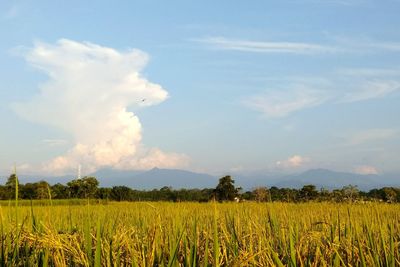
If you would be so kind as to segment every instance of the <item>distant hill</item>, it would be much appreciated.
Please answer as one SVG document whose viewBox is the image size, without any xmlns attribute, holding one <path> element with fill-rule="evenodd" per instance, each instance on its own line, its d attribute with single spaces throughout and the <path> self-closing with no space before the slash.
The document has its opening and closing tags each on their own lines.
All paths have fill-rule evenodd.
<svg viewBox="0 0 400 267">
<path fill-rule="evenodd" d="M 360 190 L 369 190 L 375 188 L 380 188 L 386 186 L 400 186 L 400 179 L 396 179 L 389 175 L 374 175 L 376 174 L 366 175 L 351 173 L 339 172 L 323 169 L 312 169 L 314 170 L 309 170 L 300 174 L 285 176 L 280 178 L 274 185 L 280 187 L 299 188 L 307 184 L 312 184 L 319 188 L 323 187 L 329 189 L 341 188 L 347 185 L 357 185 Z"/>
<path fill-rule="evenodd" d="M 45 181 L 49 183 L 51 185 L 53 185 L 57 183 L 65 184 L 70 181 L 74 179 L 76 179 L 76 175 L 68 175 L 52 177 L 53 176 L 36 175 L 32 175 L 18 174 L 19 180 L 19 182 L 23 184 L 28 183 L 32 183 L 40 181 Z M 7 175 L 1 175 L 0 178 L 0 184 L 4 185 L 7 181 L 9 174 Z"/>
<path fill-rule="evenodd" d="M 256 173 L 231 173 L 236 185 L 241 187 L 245 190 L 250 190 L 258 186 L 276 187 L 299 188 L 307 184 L 312 184 L 319 188 L 333 189 L 342 187 L 350 184 L 357 185 L 359 189 L 366 191 L 375 188 L 380 188 L 386 186 L 391 186 L 400 187 L 400 174 L 368 175 L 332 171 L 325 169 L 312 169 L 302 173 L 286 175 L 279 173 L 264 172 L 260 171 Z M 109 187 L 122 185 L 137 189 L 144 189 L 148 190 L 161 188 L 165 186 L 169 186 L 176 189 L 185 188 L 215 188 L 218 183 L 218 179 L 224 175 L 217 176 L 176 169 L 164 169 L 154 168 L 147 171 L 126 171 L 110 169 L 103 169 L 89 175 L 94 176 L 99 180 L 101 187 Z M 21 183 L 34 182 L 41 180 L 45 180 L 51 184 L 60 183 L 66 184 L 69 181 L 77 177 L 73 175 L 69 175 L 58 177 L 45 177 L 24 175 L 20 175 L 20 179 Z M 3 185 L 6 181 L 6 176 L 1 176 L 0 181 Z"/>
<path fill-rule="evenodd" d="M 137 175 L 145 172 L 146 171 L 126 170 L 117 170 L 108 168 L 104 168 L 97 171 L 95 173 L 89 174 L 89 176 L 93 176 L 97 178 L 100 184 L 100 186 L 105 187 L 110 187 L 118 185 L 124 185 L 129 186 L 128 184 L 130 183 L 130 179 Z"/>
<path fill-rule="evenodd" d="M 362 190 L 368 190 L 388 186 L 400 186 L 400 176 L 392 175 L 365 175 L 343 172 L 339 172 L 323 169 L 312 169 L 299 174 L 284 175 L 279 173 L 259 172 L 256 174 L 231 174 L 235 181 L 236 186 L 240 186 L 245 190 L 250 190 L 257 186 L 299 188 L 307 184 L 314 184 L 318 188 L 322 187 L 329 189 L 341 188 L 349 184 L 356 185 Z M 216 176 L 175 169 L 164 169 L 154 168 L 145 172 L 132 171 L 103 170 L 92 174 L 98 178 L 102 186 L 126 185 L 133 188 L 142 189 L 149 189 L 160 188 L 164 186 L 170 186 L 177 189 L 182 188 L 214 188 L 218 183 L 218 179 L 224 175 Z"/>
<path fill-rule="evenodd" d="M 89 176 L 93 176 L 97 178 L 101 187 L 108 187 L 124 185 L 136 189 L 144 189 L 148 190 L 161 188 L 165 186 L 169 186 L 176 189 L 185 188 L 215 188 L 218 182 L 218 178 L 208 174 L 198 173 L 183 170 L 173 169 L 162 169 L 156 168 L 146 171 L 142 171 L 128 170 L 130 171 L 109 169 L 108 168 L 99 170 L 94 173 L 87 175 Z M 70 181 L 77 178 L 76 175 L 69 175 L 53 177 L 37 175 L 26 175 L 20 174 L 19 179 L 21 183 L 27 183 L 36 182 L 42 180 L 46 181 L 52 185 L 58 183 L 65 184 Z M 5 184 L 9 175 L 0 175 L 0 183 Z"/>
<path fill-rule="evenodd" d="M 216 177 L 206 174 L 192 172 L 183 170 L 173 169 L 164 169 L 154 168 L 150 170 L 142 172 L 134 171 L 115 171 L 113 170 L 99 171 L 93 174 L 91 174 L 99 179 L 101 186 L 108 186 L 123 185 L 137 189 L 149 189 L 160 188 L 165 186 L 169 186 L 177 189 L 184 188 L 215 188 L 219 180 Z"/>
</svg>

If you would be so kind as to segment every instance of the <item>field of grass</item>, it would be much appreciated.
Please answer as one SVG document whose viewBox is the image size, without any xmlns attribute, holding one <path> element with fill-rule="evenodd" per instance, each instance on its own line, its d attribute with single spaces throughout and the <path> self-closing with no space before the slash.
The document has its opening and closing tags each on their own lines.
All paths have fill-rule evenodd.
<svg viewBox="0 0 400 267">
<path fill-rule="evenodd" d="M 371 203 L 361 204 L 308 203 L 302 204 L 272 203 L 176 203 L 122 203 L 111 202 L 98 204 L 81 202 L 56 201 L 48 202 L 28 203 L 1 202 L 0 216 L 1 224 L 0 265 L 5 266 L 193 266 L 400 266 L 399 244 L 400 240 L 400 205 Z"/>
</svg>

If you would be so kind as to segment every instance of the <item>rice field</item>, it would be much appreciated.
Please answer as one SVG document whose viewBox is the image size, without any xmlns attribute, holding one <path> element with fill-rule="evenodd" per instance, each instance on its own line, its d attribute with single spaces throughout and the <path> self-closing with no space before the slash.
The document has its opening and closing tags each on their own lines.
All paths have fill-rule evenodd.
<svg viewBox="0 0 400 267">
<path fill-rule="evenodd" d="M 98 204 L 91 202 L 48 201 L 35 203 L 2 202 L 0 211 L 1 227 L 0 262 L 1 266 L 198 266 L 400 266 L 400 253 L 399 249 L 400 235 L 400 205 L 380 203 L 354 204 L 312 203 L 297 204 L 283 203 L 222 203 L 106 202 Z"/>
</svg>

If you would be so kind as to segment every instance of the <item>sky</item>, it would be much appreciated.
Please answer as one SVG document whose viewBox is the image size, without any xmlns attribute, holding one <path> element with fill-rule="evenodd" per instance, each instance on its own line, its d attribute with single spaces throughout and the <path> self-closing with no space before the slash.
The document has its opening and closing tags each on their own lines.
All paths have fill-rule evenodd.
<svg viewBox="0 0 400 267">
<path fill-rule="evenodd" d="M 152 168 L 176 168 L 208 173 L 260 171 L 290 173 L 316 168 L 367 174 L 400 173 L 400 30 L 400 0 L 290 0 L 268 1 L 65 1 L 2 0 L 0 6 L 0 173 L 9 173 L 14 163 L 21 173 L 58 175 L 76 172 L 80 164 L 85 174 L 104 168 L 127 170 L 144 170 Z"/>
</svg>

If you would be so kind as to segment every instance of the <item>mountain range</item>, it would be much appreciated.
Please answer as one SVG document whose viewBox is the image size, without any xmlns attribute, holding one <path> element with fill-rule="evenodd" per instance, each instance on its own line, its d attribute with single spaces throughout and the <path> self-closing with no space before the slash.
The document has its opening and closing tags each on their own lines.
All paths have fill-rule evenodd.
<svg viewBox="0 0 400 267">
<path fill-rule="evenodd" d="M 389 186 L 400 187 L 400 175 L 396 174 L 374 175 L 376 174 L 366 175 L 333 171 L 325 169 L 314 169 L 296 174 L 285 174 L 262 172 L 256 174 L 236 173 L 227 173 L 227 175 L 231 175 L 235 181 L 235 185 L 241 187 L 245 190 L 250 190 L 258 186 L 276 187 L 299 188 L 307 184 L 312 184 L 319 188 L 333 189 L 342 187 L 350 184 L 357 185 L 360 190 L 367 190 Z M 91 174 L 99 180 L 100 186 L 105 187 L 118 186 L 122 185 L 137 189 L 145 190 L 158 189 L 167 186 L 177 189 L 184 188 L 215 188 L 218 183 L 218 179 L 222 176 L 215 176 L 203 173 L 199 173 L 176 169 L 164 169 L 154 168 L 147 171 L 127 171 L 108 169 L 103 169 Z M 51 184 L 60 183 L 65 184 L 76 177 L 72 175 L 57 177 L 45 177 L 24 175 L 20 175 L 21 183 L 33 182 L 41 180 L 45 180 Z M 5 175 L 0 181 L 4 184 L 6 180 Z"/>
<path fill-rule="evenodd" d="M 139 189 L 148 189 L 160 188 L 166 186 L 174 188 L 206 188 L 215 187 L 218 182 L 217 178 L 208 174 L 198 173 L 183 170 L 173 169 L 164 169 L 154 168 L 150 170 L 142 172 L 134 171 L 135 172 L 127 171 L 115 171 L 110 169 L 97 171 L 91 175 L 97 177 L 100 182 L 101 186 L 106 186 L 123 185 Z"/>
</svg>

